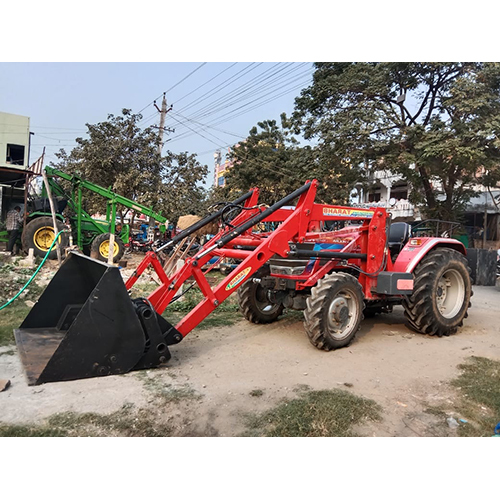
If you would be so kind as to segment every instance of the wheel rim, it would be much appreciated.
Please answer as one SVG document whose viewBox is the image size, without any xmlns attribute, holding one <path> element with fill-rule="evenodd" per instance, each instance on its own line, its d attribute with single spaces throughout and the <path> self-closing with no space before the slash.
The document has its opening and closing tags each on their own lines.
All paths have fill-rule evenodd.
<svg viewBox="0 0 500 500">
<path fill-rule="evenodd" d="M 36 231 L 33 237 L 33 241 L 36 247 L 43 252 L 47 252 L 54 241 L 55 235 L 53 228 L 50 226 L 43 226 Z M 61 243 L 61 237 L 59 237 L 57 242 Z"/>
<path fill-rule="evenodd" d="M 345 290 L 334 297 L 328 309 L 328 318 L 327 322 L 330 335 L 336 340 L 342 340 L 349 336 L 353 331 L 356 325 L 356 319 L 359 314 L 359 304 L 354 295 L 349 291 Z"/>
<path fill-rule="evenodd" d="M 255 294 L 255 303 L 259 311 L 266 314 L 271 314 L 275 312 L 279 308 L 279 304 L 274 304 L 270 302 L 267 297 L 266 290 L 258 284 Z"/>
<path fill-rule="evenodd" d="M 109 240 L 106 240 L 101 243 L 99 247 L 99 252 L 103 257 L 107 258 L 109 254 L 109 250 L 110 244 Z M 115 241 L 114 243 L 113 250 L 113 258 L 114 256 L 115 258 L 118 253 L 119 249 L 118 245 Z"/>
<path fill-rule="evenodd" d="M 465 297 L 465 284 L 462 275 L 457 271 L 453 269 L 449 269 L 439 278 L 436 295 L 437 308 L 443 317 L 449 319 L 455 317 L 461 309 L 463 305 Z"/>
</svg>

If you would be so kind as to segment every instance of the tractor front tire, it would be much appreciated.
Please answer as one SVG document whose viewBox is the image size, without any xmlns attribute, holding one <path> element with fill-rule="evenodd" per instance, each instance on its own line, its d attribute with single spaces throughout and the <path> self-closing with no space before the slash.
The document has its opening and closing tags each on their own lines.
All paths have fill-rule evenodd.
<svg viewBox="0 0 500 500">
<path fill-rule="evenodd" d="M 359 328 L 363 318 L 364 300 L 362 287 L 356 278 L 347 273 L 339 272 L 327 276 L 319 280 L 315 286 L 311 288 L 311 296 L 306 299 L 307 306 L 304 312 L 304 326 L 310 341 L 315 347 L 328 351 L 347 346 L 351 343 Z"/>
<path fill-rule="evenodd" d="M 443 336 L 448 336 L 455 333 L 468 315 L 468 309 L 470 305 L 470 299 L 473 293 L 467 259 L 458 251 L 448 248 L 437 248 L 424 257 L 414 270 L 414 287 L 412 295 L 405 297 L 403 305 L 408 326 L 416 332 L 430 335 Z"/>
<path fill-rule="evenodd" d="M 51 217 L 44 216 L 35 218 L 26 224 L 21 237 L 23 251 L 28 252 L 30 248 L 33 248 L 35 256 L 45 257 L 57 233 L 65 228 L 64 224 L 58 220 L 56 222 L 56 231 L 54 232 L 53 222 Z M 58 239 L 62 257 L 64 257 L 64 250 L 69 244 L 67 233 L 62 233 Z M 57 253 L 56 244 L 48 256 L 49 259 L 57 259 Z"/>
<path fill-rule="evenodd" d="M 265 276 L 269 271 L 265 268 L 259 270 L 240 287 L 237 292 L 239 308 L 244 317 L 250 322 L 258 324 L 264 324 L 271 323 L 277 320 L 279 316 L 283 313 L 284 307 L 282 304 L 275 304 L 269 301 L 266 289 L 258 283 L 254 282 L 252 278 L 261 277 Z"/>
<path fill-rule="evenodd" d="M 104 233 L 95 237 L 91 245 L 91 255 L 103 262 L 108 262 L 108 255 L 110 244 L 110 233 Z M 117 236 L 115 236 L 115 239 L 113 251 L 113 262 L 115 263 L 119 261 L 123 256 L 125 251 L 125 247 L 123 241 Z"/>
</svg>

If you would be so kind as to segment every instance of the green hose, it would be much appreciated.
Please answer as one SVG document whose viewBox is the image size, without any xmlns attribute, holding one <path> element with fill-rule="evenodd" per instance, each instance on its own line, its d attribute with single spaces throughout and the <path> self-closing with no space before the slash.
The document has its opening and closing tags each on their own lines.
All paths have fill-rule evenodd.
<svg viewBox="0 0 500 500">
<path fill-rule="evenodd" d="M 61 230 L 54 239 L 41 263 L 40 264 L 28 281 L 16 295 L 11 299 L 1 306 L 0 305 L 0 310 L 1 310 L 11 304 L 16 298 L 20 296 L 22 292 L 26 289 L 38 273 L 44 264 L 61 233 L 66 230 Z"/>
</svg>

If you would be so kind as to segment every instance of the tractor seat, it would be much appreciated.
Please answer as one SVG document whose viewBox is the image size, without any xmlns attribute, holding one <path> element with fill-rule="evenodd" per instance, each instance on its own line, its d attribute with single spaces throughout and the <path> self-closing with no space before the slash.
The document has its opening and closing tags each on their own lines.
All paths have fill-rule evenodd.
<svg viewBox="0 0 500 500">
<path fill-rule="evenodd" d="M 388 240 L 388 244 L 391 254 L 395 254 L 400 252 L 403 247 L 411 236 L 411 227 L 408 223 L 402 222 L 395 222 L 390 225 Z"/>
</svg>

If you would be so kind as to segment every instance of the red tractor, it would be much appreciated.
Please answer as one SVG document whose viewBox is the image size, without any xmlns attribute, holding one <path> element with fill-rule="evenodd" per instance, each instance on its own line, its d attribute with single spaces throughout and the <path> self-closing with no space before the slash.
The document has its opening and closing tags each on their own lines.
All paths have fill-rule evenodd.
<svg viewBox="0 0 500 500">
<path fill-rule="evenodd" d="M 253 323 L 274 322 L 286 308 L 304 311 L 304 325 L 309 341 L 319 349 L 330 350 L 344 347 L 352 341 L 365 314 L 391 311 L 395 303 L 404 306 L 408 326 L 417 332 L 440 336 L 455 333 L 467 316 L 472 291 L 465 248 L 461 242 L 448 238 L 412 237 L 409 224 L 391 222 L 386 210 L 381 208 L 366 209 L 314 204 L 317 182 L 313 180 L 272 206 L 265 207 L 258 204 L 258 189 L 254 189 L 188 228 L 157 251 L 175 246 L 204 226 L 220 218 L 222 228 L 173 274 L 167 277 L 155 252 L 149 252 L 130 279 L 124 284 L 117 268 L 75 253 L 70 254 L 39 300 L 15 334 L 30 384 L 122 373 L 130 370 L 157 366 L 170 358 L 169 346 L 179 342 L 230 295 L 237 290 L 241 312 Z M 205 296 L 174 328 L 162 315 L 171 303 L 181 297 L 180 288 L 188 279 L 193 280 Z M 147 298 L 131 300 L 127 293 L 149 265 L 154 267 L 162 284 Z M 213 289 L 206 278 L 208 262 L 214 258 L 239 260 L 239 265 Z"/>
</svg>

